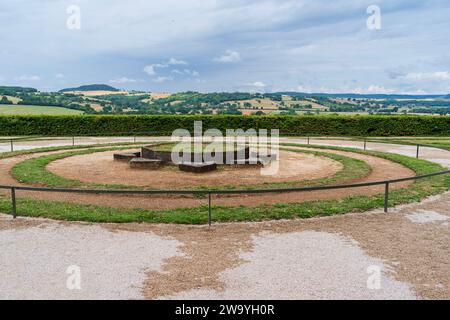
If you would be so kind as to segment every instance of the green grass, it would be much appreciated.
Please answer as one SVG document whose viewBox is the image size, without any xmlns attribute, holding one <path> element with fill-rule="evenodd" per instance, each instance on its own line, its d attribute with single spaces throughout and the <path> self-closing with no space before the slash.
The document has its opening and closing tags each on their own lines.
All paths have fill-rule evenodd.
<svg viewBox="0 0 450 320">
<path fill-rule="evenodd" d="M 121 209 L 90 205 L 78 204 L 19 198 L 18 203 L 18 215 L 32 217 L 44 217 L 61 220 L 96 222 L 114 222 L 118 223 L 135 222 L 166 223 L 195 224 L 202 224 L 207 223 L 207 206 L 167 210 Z M 349 212 L 359 212 L 383 206 L 383 194 L 368 196 L 353 196 L 338 200 L 318 201 L 313 201 L 295 204 L 262 205 L 254 207 L 235 206 L 231 207 L 213 206 L 213 220 L 218 222 L 233 221 L 258 221 L 272 219 L 281 219 L 304 218 L 342 214 Z M 428 196 L 440 193 L 450 188 L 450 175 L 427 178 L 412 184 L 406 188 L 391 191 L 390 196 L 389 206 L 419 201 Z M 373 155 L 397 162 L 413 170 L 418 175 L 442 171 L 443 167 L 437 164 L 427 161 L 394 154 L 378 152 L 364 152 L 356 149 L 335 147 L 330 149 L 341 150 Z M 11 212 L 11 201 L 4 196 L 0 196 L 0 212 Z M 320 146 L 309 146 L 316 148 L 324 148 Z"/>
<path fill-rule="evenodd" d="M 74 188 L 90 187 L 95 188 L 103 188 L 107 185 L 95 184 L 83 184 L 81 181 L 68 179 L 54 174 L 46 170 L 46 166 L 53 161 L 64 158 L 77 155 L 84 155 L 99 152 L 104 152 L 108 151 L 129 149 L 132 146 L 127 146 L 125 147 L 99 148 L 92 148 L 87 150 L 67 152 L 66 153 L 49 155 L 30 159 L 22 162 L 14 166 L 11 172 L 14 178 L 20 182 L 49 187 Z M 109 188 L 116 189 L 127 188 L 127 185 L 108 185 Z"/>
<path fill-rule="evenodd" d="M 48 187 L 71 188 L 115 189 L 139 189 L 135 186 L 123 185 L 99 184 L 86 183 L 76 180 L 68 179 L 57 175 L 47 170 L 46 166 L 53 161 L 77 155 L 83 155 L 115 150 L 123 150 L 130 147 L 116 147 L 114 148 L 92 148 L 88 150 L 64 152 L 60 154 L 46 155 L 39 157 L 26 160 L 15 165 L 12 169 L 12 175 L 19 182 Z M 336 183 L 342 183 L 363 177 L 369 174 L 371 170 L 370 166 L 363 161 L 340 155 L 329 153 L 306 150 L 300 150 L 289 148 L 285 148 L 284 150 L 295 152 L 312 154 L 318 157 L 326 157 L 341 163 L 344 168 L 330 177 L 316 179 L 295 181 L 266 183 L 249 185 L 226 185 L 219 188 L 214 188 L 216 190 L 227 190 L 242 189 L 247 190 L 277 188 L 307 186 Z M 206 185 L 204 186 L 197 186 L 192 190 L 207 190 L 213 187 Z M 155 188 L 145 188 L 143 189 L 150 190 Z"/>
<path fill-rule="evenodd" d="M 61 107 L 45 106 L 23 105 L 0 105 L 0 115 L 80 115 L 84 113 L 82 111 L 65 108 Z"/>
</svg>

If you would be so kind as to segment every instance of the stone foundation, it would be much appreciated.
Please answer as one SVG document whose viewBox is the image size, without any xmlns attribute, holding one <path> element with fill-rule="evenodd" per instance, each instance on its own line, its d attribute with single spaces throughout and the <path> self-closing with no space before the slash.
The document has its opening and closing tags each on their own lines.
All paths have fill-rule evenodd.
<svg viewBox="0 0 450 320">
<path fill-rule="evenodd" d="M 135 158 L 130 161 L 130 167 L 133 168 L 138 169 L 157 170 L 164 164 L 161 160 L 150 159 L 140 158 Z"/>
<path fill-rule="evenodd" d="M 213 171 L 217 170 L 217 165 L 214 163 L 184 163 L 179 165 L 179 168 L 181 171 L 195 173 L 204 173 Z"/>
<path fill-rule="evenodd" d="M 238 146 L 239 149 L 232 151 L 216 152 L 210 153 L 211 159 L 206 159 L 205 154 L 201 154 L 192 152 L 190 153 L 180 154 L 181 164 L 172 162 L 172 152 L 168 151 L 154 151 L 155 147 L 162 144 L 143 146 L 141 152 L 131 153 L 120 153 L 114 154 L 114 160 L 119 161 L 129 162 L 131 168 L 155 170 L 166 164 L 177 164 L 181 171 L 199 173 L 209 172 L 217 169 L 217 165 L 257 166 L 262 166 L 267 164 L 276 159 L 276 155 L 272 155 L 262 156 L 257 153 L 250 152 L 250 146 Z"/>
<path fill-rule="evenodd" d="M 120 153 L 114 154 L 114 160 L 117 161 L 129 162 L 130 161 L 134 158 L 138 158 L 141 157 L 141 153 L 139 152 L 135 152 L 137 153 Z"/>
</svg>

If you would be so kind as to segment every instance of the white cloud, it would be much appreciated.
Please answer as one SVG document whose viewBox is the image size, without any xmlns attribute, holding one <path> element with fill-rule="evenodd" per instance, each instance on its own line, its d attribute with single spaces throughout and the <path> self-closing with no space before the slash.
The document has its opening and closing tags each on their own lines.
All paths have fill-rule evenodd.
<svg viewBox="0 0 450 320">
<path fill-rule="evenodd" d="M 178 60 L 174 58 L 171 58 L 167 63 L 167 65 L 187 65 L 187 62 L 186 62 L 182 60 Z"/>
<path fill-rule="evenodd" d="M 257 87 L 261 88 L 266 87 L 266 84 L 262 82 L 258 81 L 254 82 L 248 85 L 255 87 Z"/>
<path fill-rule="evenodd" d="M 345 87 L 333 88 L 321 86 L 315 87 L 308 85 L 300 85 L 296 88 L 297 92 L 312 93 L 331 93 L 329 94 L 338 93 L 342 93 L 365 94 L 390 94 L 395 92 L 395 90 L 378 85 L 370 85 L 367 87 L 361 87 L 353 88 Z"/>
<path fill-rule="evenodd" d="M 58 79 L 60 79 L 65 78 L 65 75 L 61 73 L 59 73 L 54 76 Z"/>
<path fill-rule="evenodd" d="M 188 64 L 186 61 L 180 60 L 174 58 L 170 58 L 166 63 L 161 63 L 146 65 L 143 70 L 146 73 L 151 76 L 157 75 L 156 68 L 167 68 L 172 65 L 186 65 Z"/>
<path fill-rule="evenodd" d="M 304 85 L 299 85 L 298 87 L 297 85 L 296 91 L 301 92 L 308 93 L 312 93 L 314 90 L 313 91 L 312 87 Z"/>
<path fill-rule="evenodd" d="M 15 80 L 18 81 L 38 81 L 42 79 L 39 76 L 35 75 L 21 75 L 23 76 L 16 77 Z"/>
<path fill-rule="evenodd" d="M 415 81 L 441 81 L 450 80 L 450 75 L 448 71 L 437 71 L 439 72 L 421 73 L 409 73 L 404 76 L 405 79 Z"/>
<path fill-rule="evenodd" d="M 369 87 L 365 88 L 357 88 L 353 90 L 350 90 L 350 93 L 361 94 L 390 94 L 395 92 L 395 90 L 387 88 L 383 86 L 375 85 L 370 85 Z"/>
<path fill-rule="evenodd" d="M 171 71 L 173 74 L 182 75 L 188 75 L 193 77 L 197 77 L 201 74 L 199 72 L 195 70 L 185 69 L 181 70 L 177 69 L 175 69 Z"/>
<path fill-rule="evenodd" d="M 120 78 L 109 80 L 109 83 L 118 83 L 116 84 L 130 83 L 143 82 L 143 80 L 133 79 L 131 79 L 126 77 L 122 77 Z"/>
<path fill-rule="evenodd" d="M 226 50 L 226 52 L 221 56 L 214 59 L 214 61 L 222 63 L 236 63 L 242 60 L 241 59 L 239 52 L 230 50 Z"/>
<path fill-rule="evenodd" d="M 156 75 L 156 68 L 165 68 L 169 65 L 165 64 L 153 64 L 149 65 L 146 65 L 143 70 L 146 73 L 151 76 Z"/>
<path fill-rule="evenodd" d="M 162 76 L 152 79 L 152 81 L 158 83 L 162 83 L 173 80 L 173 78 L 171 77 Z"/>
</svg>

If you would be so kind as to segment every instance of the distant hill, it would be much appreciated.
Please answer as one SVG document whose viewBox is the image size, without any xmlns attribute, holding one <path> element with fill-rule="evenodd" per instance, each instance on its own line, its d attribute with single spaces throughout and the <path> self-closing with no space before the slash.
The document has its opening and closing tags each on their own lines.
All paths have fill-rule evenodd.
<svg viewBox="0 0 450 320">
<path fill-rule="evenodd" d="M 37 89 L 33 88 L 24 87 L 14 86 L 0 86 L 0 94 L 5 95 L 11 95 L 13 96 L 19 93 L 33 93 L 38 91 Z"/>
<path fill-rule="evenodd" d="M 318 97 L 341 98 L 355 98 L 378 99 L 450 99 L 450 95 L 414 95 L 392 94 L 362 94 L 342 93 L 338 94 L 320 93 L 313 93 L 291 92 L 276 92 L 275 95 L 284 95 L 296 97 Z"/>
<path fill-rule="evenodd" d="M 82 91 L 119 91 L 119 89 L 117 89 L 111 86 L 103 84 L 94 84 L 90 85 L 85 85 L 75 88 L 66 88 L 59 91 L 59 92 L 63 93 L 63 92 Z"/>
</svg>

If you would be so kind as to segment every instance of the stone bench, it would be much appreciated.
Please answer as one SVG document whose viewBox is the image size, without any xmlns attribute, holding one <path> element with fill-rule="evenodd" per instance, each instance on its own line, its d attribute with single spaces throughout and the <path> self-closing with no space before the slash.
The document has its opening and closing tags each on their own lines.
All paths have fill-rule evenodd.
<svg viewBox="0 0 450 320">
<path fill-rule="evenodd" d="M 134 158 L 130 161 L 130 167 L 136 169 L 137 169 L 158 170 L 163 164 L 164 163 L 160 160 L 156 159 Z"/>
<path fill-rule="evenodd" d="M 217 170 L 217 164 L 215 163 L 183 163 L 178 166 L 180 171 L 195 173 L 204 173 L 213 171 Z"/>
</svg>

